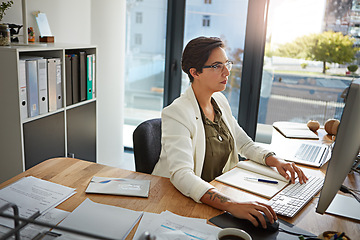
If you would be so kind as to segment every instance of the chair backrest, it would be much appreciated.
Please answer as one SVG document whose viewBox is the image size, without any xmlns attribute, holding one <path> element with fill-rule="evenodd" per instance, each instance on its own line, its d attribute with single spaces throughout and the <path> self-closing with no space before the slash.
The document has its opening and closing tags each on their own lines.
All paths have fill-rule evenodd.
<svg viewBox="0 0 360 240">
<path fill-rule="evenodd" d="M 135 167 L 137 172 L 141 172 L 151 174 L 157 162 L 158 162 L 161 150 L 161 121 L 160 117 L 155 119 L 151 119 L 143 122 L 137 126 L 133 133 L 133 145 L 135 161 Z"/>
</svg>

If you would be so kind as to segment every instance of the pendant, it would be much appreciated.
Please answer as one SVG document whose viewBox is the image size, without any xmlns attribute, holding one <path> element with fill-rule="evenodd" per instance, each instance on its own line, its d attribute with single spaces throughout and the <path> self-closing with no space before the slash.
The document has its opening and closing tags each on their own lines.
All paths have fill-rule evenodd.
<svg viewBox="0 0 360 240">
<path fill-rule="evenodd" d="M 219 136 L 218 134 L 218 138 L 222 143 L 223 139 L 220 135 Z"/>
</svg>

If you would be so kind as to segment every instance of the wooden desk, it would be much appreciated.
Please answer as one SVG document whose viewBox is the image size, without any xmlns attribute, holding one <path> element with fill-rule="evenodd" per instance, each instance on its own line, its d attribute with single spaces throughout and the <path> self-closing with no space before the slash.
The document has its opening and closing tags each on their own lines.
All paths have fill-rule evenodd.
<svg viewBox="0 0 360 240">
<path fill-rule="evenodd" d="M 32 176 L 74 188 L 76 188 L 77 193 L 73 196 L 58 206 L 57 208 L 68 211 L 72 211 L 84 200 L 88 198 L 95 202 L 141 211 L 157 213 L 167 210 L 183 216 L 209 219 L 221 213 L 222 212 L 206 205 L 196 203 L 191 199 L 184 196 L 171 184 L 168 178 L 159 177 L 84 161 L 70 158 L 56 158 L 45 161 L 5 182 L 0 185 L 0 189 L 19 179 L 26 176 Z M 314 200 L 294 218 L 285 220 L 316 234 L 329 230 L 343 231 L 353 239 L 360 239 L 360 223 L 353 221 L 328 215 L 323 216 L 315 213 L 316 200 Z M 147 179 L 151 180 L 150 192 L 148 198 L 90 194 L 86 194 L 85 190 L 90 180 L 94 175 L 99 176 L 128 178 L 139 179 Z M 212 184 L 225 193 L 242 201 L 253 200 L 264 200 L 264 199 L 246 192 L 239 190 L 213 180 Z M 135 227 L 126 239 L 132 239 L 137 227 Z M 321 172 L 314 170 L 318 174 L 322 174 Z M 360 182 L 357 177 L 356 182 Z"/>
<path fill-rule="evenodd" d="M 76 194 L 58 206 L 57 208 L 67 211 L 72 211 L 78 206 L 87 198 L 95 202 L 105 204 L 116 206 L 139 211 L 158 213 L 167 210 L 180 215 L 188 217 L 192 217 L 208 219 L 221 213 L 222 212 L 206 205 L 197 203 L 181 194 L 171 183 L 168 178 L 159 177 L 155 176 L 107 166 L 86 161 L 70 158 L 56 158 L 45 161 L 1 184 L 0 189 L 13 182 L 23 177 L 32 176 L 45 180 L 67 186 L 72 188 L 76 188 Z M 94 194 L 86 194 L 85 190 L 89 182 L 94 175 L 98 176 L 127 178 L 138 179 L 146 179 L 151 180 L 149 198 L 132 197 Z M 132 239 L 137 227 L 135 227 L 126 239 Z"/>
</svg>

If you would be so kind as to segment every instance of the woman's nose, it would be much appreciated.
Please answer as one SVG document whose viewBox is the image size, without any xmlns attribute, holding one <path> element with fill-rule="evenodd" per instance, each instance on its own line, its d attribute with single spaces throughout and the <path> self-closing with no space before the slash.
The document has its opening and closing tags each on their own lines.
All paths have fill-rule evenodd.
<svg viewBox="0 0 360 240">
<path fill-rule="evenodd" d="M 223 69 L 223 73 L 225 76 L 229 76 L 230 74 L 230 70 L 224 65 Z"/>
</svg>

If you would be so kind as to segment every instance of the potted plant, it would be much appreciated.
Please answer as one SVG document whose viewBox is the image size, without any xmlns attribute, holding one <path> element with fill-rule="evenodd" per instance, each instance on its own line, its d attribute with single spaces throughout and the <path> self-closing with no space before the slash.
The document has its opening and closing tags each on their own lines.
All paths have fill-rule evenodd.
<svg viewBox="0 0 360 240">
<path fill-rule="evenodd" d="M 7 24 L 0 24 L 0 46 L 3 46 L 10 45 L 10 31 Z M 0 5 L 0 23 L 5 15 L 5 11 L 11 7 L 13 3 L 13 1 L 11 0 L 10 1 L 2 2 Z"/>
</svg>

